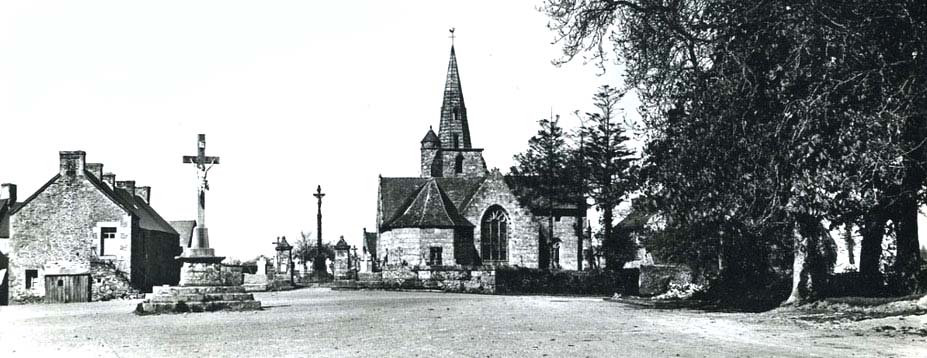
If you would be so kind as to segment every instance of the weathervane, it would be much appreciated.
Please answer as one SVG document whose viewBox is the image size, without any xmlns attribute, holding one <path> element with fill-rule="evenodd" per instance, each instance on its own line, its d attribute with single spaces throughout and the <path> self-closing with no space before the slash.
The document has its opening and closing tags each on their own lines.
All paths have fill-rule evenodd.
<svg viewBox="0 0 927 358">
<path fill-rule="evenodd" d="M 449 37 L 452 41 L 452 46 L 454 46 L 455 32 L 456 28 L 453 27 L 449 29 L 450 35 Z"/>
</svg>

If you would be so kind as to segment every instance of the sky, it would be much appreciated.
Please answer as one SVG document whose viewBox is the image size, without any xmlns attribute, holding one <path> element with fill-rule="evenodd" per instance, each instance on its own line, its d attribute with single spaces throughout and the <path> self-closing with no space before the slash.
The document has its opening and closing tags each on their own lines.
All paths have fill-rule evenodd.
<svg viewBox="0 0 927 358">
<path fill-rule="evenodd" d="M 302 230 L 316 232 L 316 202 L 312 194 L 320 184 L 323 191 L 323 240 L 333 242 L 343 235 L 350 244 L 360 246 L 363 229 L 376 230 L 377 176 L 419 176 L 419 142 L 431 125 L 437 130 L 450 49 L 449 28 L 456 28 L 456 49 L 474 148 L 483 148 L 488 167 L 508 171 L 514 154 L 524 150 L 540 119 L 561 113 L 563 127 L 579 125 L 572 111 L 591 111 L 594 91 L 603 84 L 619 85 L 617 70 L 605 72 L 580 59 L 558 68 L 551 63 L 562 54 L 536 1 L 170 1 L 148 2 L 106 1 L 7 1 L 0 5 L 0 182 L 18 184 L 19 198 L 26 198 L 58 172 L 58 150 L 84 150 L 89 162 L 100 162 L 120 180 L 132 180 L 152 187 L 151 204 L 167 221 L 196 218 L 196 177 L 193 165 L 182 163 L 182 155 L 195 155 L 197 133 L 206 133 L 207 155 L 221 156 L 221 163 L 210 170 L 206 212 L 211 244 L 219 254 L 243 260 L 274 252 L 272 243 L 278 235 L 295 242 Z"/>
</svg>

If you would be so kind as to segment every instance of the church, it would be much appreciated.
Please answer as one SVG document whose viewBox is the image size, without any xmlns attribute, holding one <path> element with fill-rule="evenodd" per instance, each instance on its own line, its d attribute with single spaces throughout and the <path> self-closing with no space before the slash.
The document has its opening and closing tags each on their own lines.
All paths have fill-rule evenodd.
<svg viewBox="0 0 927 358">
<path fill-rule="evenodd" d="M 416 177 L 379 177 L 375 258 L 383 271 L 405 267 L 482 266 L 503 266 L 581 270 L 583 266 L 585 208 L 580 199 L 552 203 L 537 196 L 537 178 L 505 175 L 497 169 L 488 170 L 482 154 L 484 149 L 473 147 L 455 50 L 452 44 L 446 78 L 438 133 L 430 127 L 420 144 L 420 174 Z M 549 223 L 553 223 L 553 236 L 550 235 Z"/>
</svg>

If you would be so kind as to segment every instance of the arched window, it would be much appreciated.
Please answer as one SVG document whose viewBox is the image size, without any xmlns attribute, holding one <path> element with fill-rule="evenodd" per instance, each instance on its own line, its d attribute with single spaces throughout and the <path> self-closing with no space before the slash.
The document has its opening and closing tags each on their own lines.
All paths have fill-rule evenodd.
<svg viewBox="0 0 927 358">
<path fill-rule="evenodd" d="M 455 159 L 455 173 L 459 174 L 463 172 L 463 165 L 464 157 L 460 154 L 459 153 Z"/>
<path fill-rule="evenodd" d="M 481 222 L 481 257 L 484 263 L 503 262 L 507 262 L 507 249 L 509 225 L 507 213 L 500 206 L 492 206 L 485 213 Z"/>
<path fill-rule="evenodd" d="M 454 135 L 453 133 L 453 147 L 455 148 L 459 148 L 459 135 L 455 133 Z"/>
</svg>

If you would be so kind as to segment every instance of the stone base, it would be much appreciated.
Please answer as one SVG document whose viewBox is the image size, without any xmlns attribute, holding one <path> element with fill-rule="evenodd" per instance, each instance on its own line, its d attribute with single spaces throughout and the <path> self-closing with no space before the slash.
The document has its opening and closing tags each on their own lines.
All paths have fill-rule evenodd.
<svg viewBox="0 0 927 358">
<path fill-rule="evenodd" d="M 244 288 L 240 286 L 187 286 L 183 287 L 171 286 L 154 287 L 152 293 L 146 295 L 146 300 L 137 306 L 136 313 L 141 314 L 152 314 L 198 312 L 207 312 L 225 310 L 240 311 L 261 309 L 261 302 L 254 300 L 253 294 L 245 292 Z"/>
<path fill-rule="evenodd" d="M 187 261 L 182 259 L 183 263 L 181 269 L 179 285 L 182 286 L 240 286 L 243 282 L 242 274 L 228 271 L 223 271 L 220 264 L 215 262 Z"/>
</svg>

